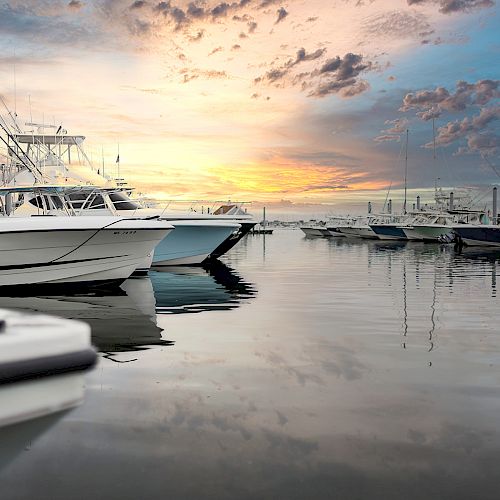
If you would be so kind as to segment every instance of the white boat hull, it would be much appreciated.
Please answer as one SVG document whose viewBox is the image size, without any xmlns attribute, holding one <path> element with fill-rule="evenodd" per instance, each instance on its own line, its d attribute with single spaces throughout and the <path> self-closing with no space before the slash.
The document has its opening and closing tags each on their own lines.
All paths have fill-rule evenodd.
<svg viewBox="0 0 500 500">
<path fill-rule="evenodd" d="M 97 219 L 84 217 L 57 218 L 50 227 L 39 227 L 38 221 L 32 219 L 19 230 L 10 230 L 17 221 L 26 222 L 18 218 L 10 218 L 10 225 L 6 226 L 5 221 L 1 221 L 0 228 L 0 286 L 13 286 L 35 284 L 55 284 L 100 283 L 124 281 L 144 262 L 147 255 L 152 252 L 157 243 L 171 231 L 171 225 L 157 221 L 132 221 L 113 218 L 105 218 L 115 222 L 106 227 L 85 227 L 86 219 Z M 75 227 L 77 220 L 81 221 L 80 227 Z"/>
</svg>

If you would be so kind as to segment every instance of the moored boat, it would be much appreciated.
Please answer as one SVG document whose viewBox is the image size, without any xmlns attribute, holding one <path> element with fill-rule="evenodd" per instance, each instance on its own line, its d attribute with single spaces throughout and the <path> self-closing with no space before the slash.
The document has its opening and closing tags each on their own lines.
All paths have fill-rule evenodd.
<svg viewBox="0 0 500 500">
<path fill-rule="evenodd" d="M 464 243 L 469 246 L 500 246 L 500 225 L 486 225 L 460 224 L 454 226 L 453 229 L 455 233 L 460 239 Z"/>
<path fill-rule="evenodd" d="M 156 219 L 128 218 L 113 216 L 77 217 L 68 215 L 72 213 L 63 196 L 64 188 L 45 186 L 0 188 L 0 204 L 2 216 L 0 220 L 0 287 L 34 284 L 47 285 L 81 286 L 119 284 L 129 277 L 145 260 L 159 242 L 175 228 L 170 223 Z M 68 216 L 52 217 L 43 210 L 41 215 L 22 216 L 22 210 L 17 210 L 10 216 L 8 206 L 16 203 L 34 190 L 38 193 L 34 202 L 21 205 L 36 211 L 38 200 L 53 206 L 54 210 L 67 211 Z"/>
</svg>

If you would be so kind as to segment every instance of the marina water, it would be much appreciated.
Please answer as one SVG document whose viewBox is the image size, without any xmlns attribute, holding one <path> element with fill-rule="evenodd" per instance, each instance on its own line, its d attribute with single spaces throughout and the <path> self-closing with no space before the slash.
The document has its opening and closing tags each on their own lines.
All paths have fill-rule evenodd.
<svg viewBox="0 0 500 500">
<path fill-rule="evenodd" d="M 498 458 L 500 451 L 500 343 L 497 280 L 500 269 L 500 251 L 464 249 L 460 254 L 449 245 L 304 237 L 299 230 L 276 230 L 272 236 L 250 235 L 211 269 L 181 267 L 126 282 L 121 292 L 67 296 L 0 297 L 0 306 L 45 312 L 88 321 L 93 328 L 93 341 L 101 353 L 99 365 L 87 378 L 85 403 L 44 434 L 0 474 L 2 500 L 29 498 L 71 499 L 225 498 L 447 499 L 498 498 Z"/>
</svg>

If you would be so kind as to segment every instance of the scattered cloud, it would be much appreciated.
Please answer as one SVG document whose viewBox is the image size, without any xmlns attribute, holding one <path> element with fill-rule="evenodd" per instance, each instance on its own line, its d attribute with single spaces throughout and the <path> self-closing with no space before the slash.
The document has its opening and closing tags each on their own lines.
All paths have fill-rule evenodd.
<svg viewBox="0 0 500 500">
<path fill-rule="evenodd" d="M 380 135 L 374 138 L 374 142 L 387 142 L 394 141 L 399 142 L 401 138 L 401 134 L 404 134 L 408 128 L 409 122 L 408 118 L 399 118 L 391 120 L 386 120 L 384 125 L 391 125 L 386 129 L 382 130 Z"/>
<path fill-rule="evenodd" d="M 436 137 L 436 144 L 445 146 L 453 143 L 465 137 L 469 138 L 482 132 L 493 122 L 500 119 L 500 105 L 482 108 L 478 116 L 466 117 L 461 120 L 456 120 L 452 122 L 448 122 L 445 126 L 439 128 Z M 425 147 L 432 147 L 432 143 L 428 143 Z M 479 144 L 479 140 L 475 140 L 474 143 Z"/>
<path fill-rule="evenodd" d="M 446 14 L 450 14 L 460 12 L 464 12 L 466 13 L 484 8 L 488 8 L 494 6 L 494 0 L 406 0 L 409 6 L 417 5 L 432 4 L 439 5 L 439 12 Z"/>
<path fill-rule="evenodd" d="M 208 54 L 210 56 L 218 52 L 220 52 L 224 50 L 222 46 L 219 46 L 215 48 Z"/>
<path fill-rule="evenodd" d="M 374 65 L 369 61 L 365 61 L 362 55 L 350 53 L 346 54 L 342 57 L 337 56 L 328 60 L 315 70 L 292 75 L 290 74 L 293 68 L 302 62 L 314 61 L 320 58 L 327 52 L 324 48 L 308 53 L 303 47 L 297 51 L 295 59 L 290 59 L 281 66 L 267 71 L 264 75 L 257 77 L 253 83 L 264 83 L 279 84 L 280 86 L 301 84 L 302 90 L 308 90 L 308 97 L 324 97 L 331 94 L 338 94 L 344 97 L 352 97 L 366 91 L 369 87 L 368 81 L 358 79 L 360 73 L 371 70 Z"/>
<path fill-rule="evenodd" d="M 373 15 L 363 22 L 362 28 L 364 33 L 370 36 L 378 38 L 394 39 L 419 38 L 430 34 L 433 32 L 427 18 L 424 14 L 417 12 L 410 12 L 398 10 L 391 11 Z"/>
<path fill-rule="evenodd" d="M 143 0 L 136 0 L 131 4 L 129 8 L 130 10 L 141 9 L 147 5 L 147 1 Z"/>
<path fill-rule="evenodd" d="M 281 7 L 277 10 L 277 18 L 275 22 L 275 24 L 277 24 L 284 20 L 288 15 L 288 13 L 285 8 Z"/>
<path fill-rule="evenodd" d="M 188 37 L 189 41 L 193 42 L 197 42 L 201 40 L 204 36 L 205 35 L 205 31 L 204 29 L 200 29 L 195 35 L 188 35 Z"/>
<path fill-rule="evenodd" d="M 318 49 L 311 53 L 307 53 L 304 48 L 300 48 L 297 52 L 295 60 L 287 62 L 287 66 L 290 67 L 294 66 L 302 62 L 306 61 L 310 61 L 318 59 L 326 52 L 325 48 Z"/>
<path fill-rule="evenodd" d="M 424 120 L 428 120 L 439 117 L 443 111 L 455 112 L 464 110 L 471 105 L 486 105 L 493 99 L 500 97 L 500 80 L 480 80 L 475 83 L 469 83 L 465 81 L 458 81 L 456 85 L 456 89 L 454 93 L 443 87 L 438 87 L 433 90 L 423 90 L 413 93 L 409 93 L 405 95 L 400 111 L 419 110 L 416 115 Z"/>
<path fill-rule="evenodd" d="M 400 135 L 393 135 L 387 134 L 385 135 L 381 135 L 374 138 L 374 141 L 377 142 L 389 142 L 393 141 L 398 142 L 400 141 Z"/>
<path fill-rule="evenodd" d="M 248 33 L 252 34 L 253 33 L 254 33 L 258 26 L 257 22 L 253 21 L 249 21 L 247 24 L 248 28 Z"/>
<path fill-rule="evenodd" d="M 319 75 L 321 79 L 320 83 L 308 95 L 315 97 L 323 97 L 332 94 L 338 93 L 344 97 L 352 97 L 365 91 L 370 87 L 367 81 L 357 79 L 360 73 L 371 70 L 374 65 L 369 61 L 365 61 L 361 54 L 346 53 L 341 59 L 338 55 L 334 58 L 327 60 L 315 74 Z"/>
<path fill-rule="evenodd" d="M 83 7 L 83 3 L 81 1 L 77 0 L 71 0 L 68 4 L 68 8 L 72 10 L 78 11 L 79 10 Z"/>
<path fill-rule="evenodd" d="M 182 77 L 182 83 L 187 83 L 191 81 L 202 77 L 208 80 L 219 79 L 228 79 L 229 77 L 226 71 L 210 70 L 184 68 L 179 71 Z"/>
</svg>

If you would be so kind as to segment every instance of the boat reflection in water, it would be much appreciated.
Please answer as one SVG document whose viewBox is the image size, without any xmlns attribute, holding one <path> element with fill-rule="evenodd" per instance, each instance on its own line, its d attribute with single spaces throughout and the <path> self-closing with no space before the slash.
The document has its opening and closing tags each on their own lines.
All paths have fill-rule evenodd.
<svg viewBox="0 0 500 500">
<path fill-rule="evenodd" d="M 169 268 L 165 271 L 151 271 L 150 277 L 132 278 L 124 282 L 120 288 L 65 295 L 49 295 L 31 296 L 28 290 L 24 295 L 10 296 L 0 296 L 0 307 L 25 311 L 41 312 L 72 319 L 78 319 L 90 324 L 92 332 L 92 342 L 97 349 L 112 358 L 112 353 L 138 351 L 153 346 L 170 346 L 174 343 L 166 339 L 156 321 L 156 313 L 189 313 L 213 310 L 233 309 L 239 306 L 240 302 L 253 296 L 256 292 L 251 285 L 245 282 L 230 268 L 219 262 L 206 268 L 180 267 Z"/>
<path fill-rule="evenodd" d="M 205 267 L 174 267 L 153 269 L 150 273 L 150 279 L 153 287 L 156 304 L 156 313 L 163 314 L 194 313 L 212 310 L 227 310 L 239 307 L 240 302 L 248 299 L 255 295 L 255 289 L 251 284 L 247 283 L 230 268 L 218 260 Z"/>
</svg>

